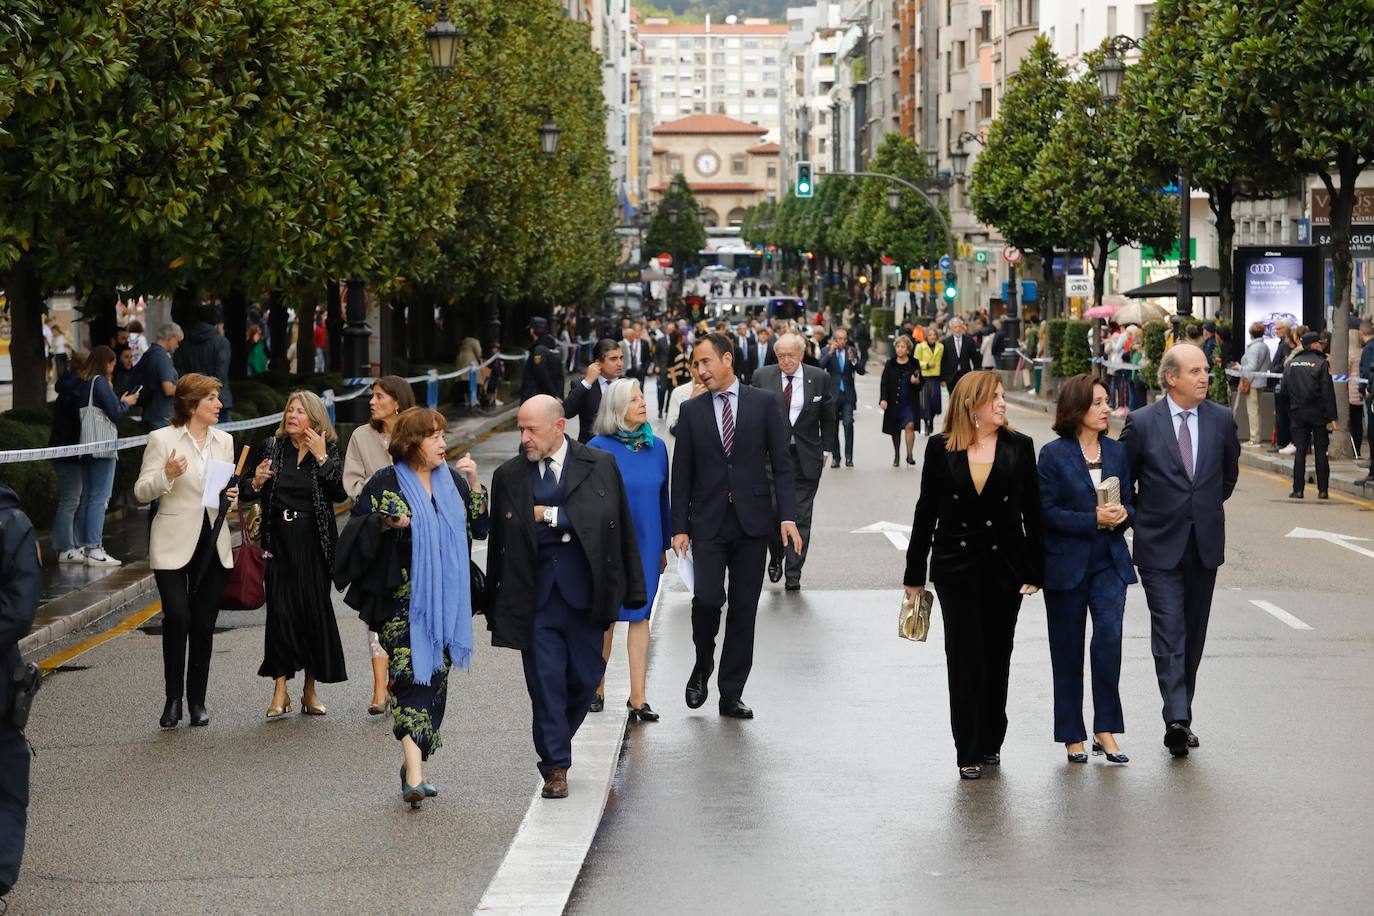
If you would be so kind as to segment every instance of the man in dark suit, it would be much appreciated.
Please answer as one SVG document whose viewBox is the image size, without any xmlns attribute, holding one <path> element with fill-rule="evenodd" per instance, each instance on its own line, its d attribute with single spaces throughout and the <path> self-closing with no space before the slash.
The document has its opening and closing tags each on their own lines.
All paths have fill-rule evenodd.
<svg viewBox="0 0 1374 916">
<path fill-rule="evenodd" d="M 819 368 L 828 373 L 830 393 L 834 401 L 837 414 L 845 435 L 844 457 L 846 466 L 853 467 L 854 441 L 854 414 L 857 404 L 856 375 L 865 375 L 865 369 L 859 358 L 858 349 L 848 344 L 848 330 L 842 327 L 836 329 L 830 343 L 821 359 Z M 832 456 L 832 467 L 839 467 L 838 440 Z"/>
<path fill-rule="evenodd" d="M 1173 756 L 1186 756 L 1189 748 L 1200 744 L 1190 728 L 1197 673 L 1203 652 L 1217 569 L 1225 561 L 1225 503 L 1237 483 L 1240 448 L 1236 426 L 1230 411 L 1206 399 L 1211 377 L 1202 349 L 1189 344 L 1177 344 L 1166 351 L 1159 368 L 1159 382 L 1167 397 L 1129 414 L 1119 440 L 1126 449 L 1136 492 L 1134 555 L 1151 613 L 1152 647 L 1166 726 L 1164 743 Z"/>
<path fill-rule="evenodd" d="M 521 382 L 521 403 L 539 394 L 546 394 L 556 397 L 562 392 L 562 360 L 555 341 L 549 332 L 549 325 L 547 319 L 537 316 L 530 319 L 528 327 L 530 347 Z"/>
<path fill-rule="evenodd" d="M 626 493 L 612 454 L 578 444 L 566 436 L 563 409 L 555 397 L 537 396 L 521 406 L 518 415 L 522 454 L 504 463 L 495 472 L 492 484 L 492 524 L 487 573 L 494 602 L 487 616 L 494 646 L 520 649 L 533 711 L 533 730 L 545 798 L 566 798 L 572 739 L 586 715 L 604 673 L 603 645 L 605 630 L 616 622 L 621 607 L 640 608 L 646 603 L 646 587 Z"/>
<path fill-rule="evenodd" d="M 790 432 L 789 450 L 794 469 L 796 498 L 796 520 L 803 545 L 801 551 L 786 550 L 786 591 L 799 590 L 801 573 L 811 541 L 810 532 L 814 503 L 826 456 L 836 448 L 836 409 L 830 378 L 820 369 L 801 364 L 801 339 L 791 334 L 782 336 L 776 346 L 779 362 L 774 365 L 761 368 L 754 375 L 754 387 L 773 393 Z M 770 535 L 768 573 L 771 581 L 778 582 L 784 576 L 784 549 L 779 528 Z"/>
<path fill-rule="evenodd" d="M 749 330 L 747 323 L 741 322 L 737 325 L 736 332 L 737 347 L 736 352 L 736 364 L 738 376 L 745 385 L 751 385 L 754 372 L 761 367 L 759 344 L 756 334 Z"/>
<path fill-rule="evenodd" d="M 30 695 L 16 705 L 17 694 L 27 688 L 15 678 L 26 668 L 17 645 L 30 631 L 37 611 L 42 583 L 40 559 L 33 525 L 20 507 L 17 495 L 8 486 L 0 485 L 0 897 L 4 897 L 17 881 L 24 849 L 29 790 L 31 751 L 24 734 L 20 713 Z"/>
<path fill-rule="evenodd" d="M 757 332 L 758 355 L 756 369 L 777 364 L 777 359 L 772 329 L 765 324 L 760 326 Z"/>
<path fill-rule="evenodd" d="M 722 608 L 727 602 L 727 571 L 729 611 L 718 679 L 720 714 L 736 718 L 754 717 L 741 698 L 752 664 L 755 617 L 762 584 L 768 537 L 774 517 L 771 494 L 776 491 L 781 538 L 800 554 L 803 544 L 796 525 L 795 484 L 788 443 L 789 434 L 773 394 L 740 384 L 734 372 L 734 345 L 726 335 L 712 334 L 699 338 L 692 352 L 692 365 L 707 393 L 684 402 L 678 421 L 671 482 L 674 552 L 684 557 L 690 545 L 694 558 L 696 580 L 691 613 L 697 660 L 685 691 L 687 705 L 695 710 L 706 702 Z"/>
<path fill-rule="evenodd" d="M 583 379 L 575 380 L 570 384 L 568 394 L 563 402 L 565 419 L 579 418 L 578 441 L 584 444 L 592 438 L 595 419 L 601 403 L 602 396 L 610 384 L 625 374 L 624 352 L 619 343 L 609 338 L 602 338 L 594 348 L 593 359 Z"/>
<path fill-rule="evenodd" d="M 941 361 L 940 372 L 949 392 L 952 392 L 958 381 L 965 375 L 977 368 L 980 358 L 979 347 L 968 333 L 964 320 L 956 317 L 949 322 L 951 334 L 942 341 L 944 349 Z"/>
<path fill-rule="evenodd" d="M 652 352 L 648 341 L 644 339 L 642 326 L 635 324 L 625 330 L 622 343 L 624 368 L 624 376 L 638 381 L 643 392 L 646 378 L 652 364 Z"/>
</svg>

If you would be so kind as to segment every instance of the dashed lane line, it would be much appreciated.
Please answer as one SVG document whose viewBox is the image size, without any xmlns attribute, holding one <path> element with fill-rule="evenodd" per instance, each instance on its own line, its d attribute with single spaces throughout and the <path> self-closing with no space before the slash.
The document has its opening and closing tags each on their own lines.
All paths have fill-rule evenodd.
<svg viewBox="0 0 1374 916">
<path fill-rule="evenodd" d="M 1249 603 L 1263 610 L 1291 628 L 1297 630 L 1314 630 L 1311 626 L 1282 608 L 1266 600 L 1258 599 L 1250 599 Z"/>
</svg>

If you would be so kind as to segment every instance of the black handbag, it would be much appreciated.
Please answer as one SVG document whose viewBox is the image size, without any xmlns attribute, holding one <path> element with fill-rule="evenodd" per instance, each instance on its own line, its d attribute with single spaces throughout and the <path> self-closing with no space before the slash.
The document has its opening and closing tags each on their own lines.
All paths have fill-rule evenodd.
<svg viewBox="0 0 1374 916">
<path fill-rule="evenodd" d="M 470 561 L 470 581 L 472 612 L 473 616 L 484 615 L 490 608 L 490 597 L 485 574 L 475 563 Z"/>
</svg>

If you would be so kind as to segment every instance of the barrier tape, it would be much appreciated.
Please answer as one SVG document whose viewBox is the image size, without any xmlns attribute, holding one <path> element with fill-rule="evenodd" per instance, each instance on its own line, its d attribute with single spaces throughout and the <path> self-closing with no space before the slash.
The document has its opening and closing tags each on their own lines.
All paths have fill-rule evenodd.
<svg viewBox="0 0 1374 916">
<path fill-rule="evenodd" d="M 1234 368 L 1227 368 L 1226 375 L 1232 377 L 1252 379 L 1262 378 L 1273 379 L 1282 379 L 1284 374 L 1265 371 L 1251 370 L 1242 370 Z M 1364 379 L 1353 378 L 1347 374 L 1332 374 L 1332 382 L 1354 382 L 1361 388 L 1366 387 L 1367 383 Z"/>
<path fill-rule="evenodd" d="M 81 444 L 29 449 L 0 451 L 0 464 L 67 458 L 144 446 L 148 440 L 148 434 Z M 269 415 L 217 424 L 215 428 L 228 432 L 260 428 L 280 422 L 283 414 L 278 412 Z M 376 378 L 365 377 L 346 379 L 345 384 L 360 386 L 358 390 L 330 397 L 331 404 L 356 398 L 369 391 Z M 479 364 L 478 368 L 489 366 L 498 359 L 510 361 L 527 359 L 525 354 L 498 354 Z M 458 378 L 471 371 L 472 365 L 453 372 L 436 375 L 438 380 Z M 404 379 L 409 383 L 427 382 L 436 377 L 427 374 Z"/>
</svg>

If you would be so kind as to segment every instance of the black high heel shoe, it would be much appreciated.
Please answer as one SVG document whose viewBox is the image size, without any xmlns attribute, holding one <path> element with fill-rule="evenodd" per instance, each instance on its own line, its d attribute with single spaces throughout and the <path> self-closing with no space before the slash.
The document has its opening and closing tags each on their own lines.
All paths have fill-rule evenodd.
<svg viewBox="0 0 1374 916">
<path fill-rule="evenodd" d="M 1068 763 L 1083 764 L 1088 762 L 1089 758 L 1088 754 L 1084 752 L 1069 753 L 1067 750 L 1068 745 L 1066 743 L 1066 754 Z"/>
<path fill-rule="evenodd" d="M 182 717 L 183 713 L 182 702 L 181 698 L 169 698 L 166 701 L 159 723 L 160 727 L 164 729 L 174 728 L 178 724 Z"/>
<path fill-rule="evenodd" d="M 647 702 L 636 708 L 627 700 L 627 707 L 629 710 L 629 718 L 632 720 L 637 720 L 645 722 L 654 722 L 659 721 L 660 715 L 652 710 Z"/>
<path fill-rule="evenodd" d="M 1107 752 L 1099 742 L 1095 741 L 1092 744 L 1092 754 L 1105 756 L 1108 762 L 1119 764 L 1125 764 L 1129 763 L 1129 757 L 1119 751 L 1115 753 Z"/>
<path fill-rule="evenodd" d="M 604 696 L 600 694 L 596 694 L 593 699 L 589 707 L 589 712 L 594 713 L 601 713 L 604 709 Z"/>
<path fill-rule="evenodd" d="M 911 465 L 915 465 L 916 461 L 912 455 L 908 455 L 905 460 L 906 460 L 906 464 Z"/>
</svg>

